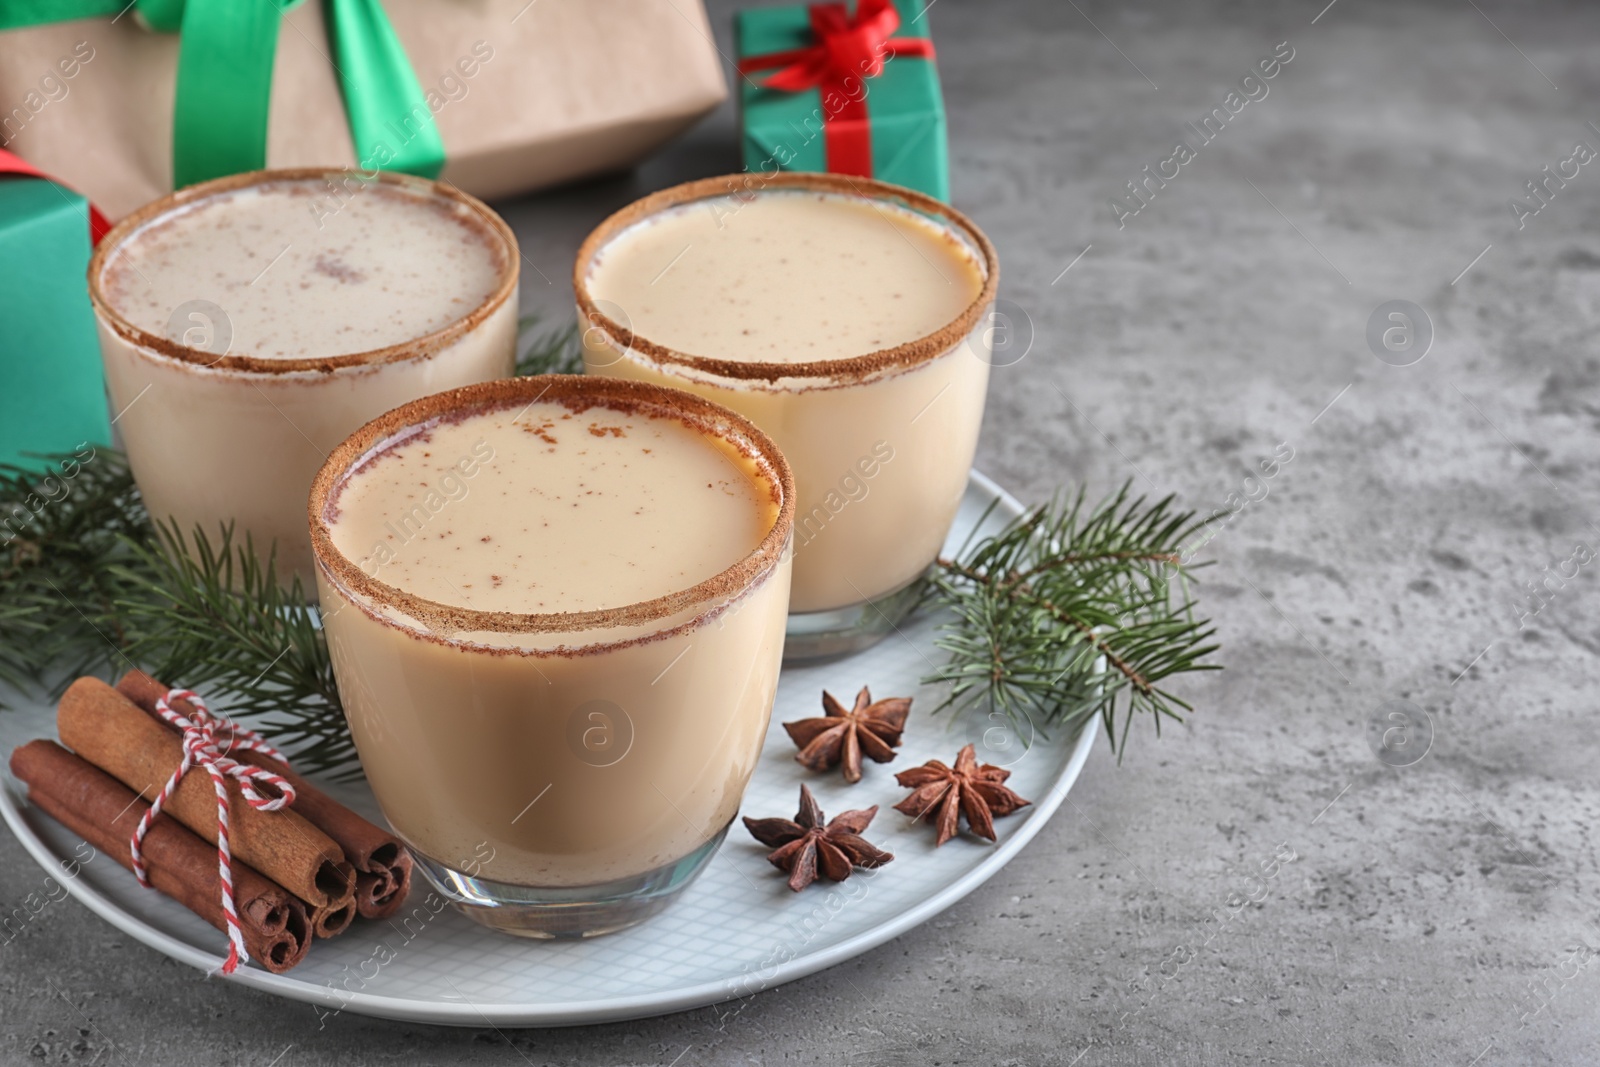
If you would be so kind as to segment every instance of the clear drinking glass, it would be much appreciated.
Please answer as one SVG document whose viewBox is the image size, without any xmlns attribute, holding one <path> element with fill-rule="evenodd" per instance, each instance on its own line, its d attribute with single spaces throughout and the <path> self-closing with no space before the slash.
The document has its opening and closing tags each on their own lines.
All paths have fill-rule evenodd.
<svg viewBox="0 0 1600 1067">
<path fill-rule="evenodd" d="M 794 571 L 786 656 L 793 660 L 851 652 L 871 645 L 890 632 L 915 603 L 917 583 L 936 557 L 962 500 L 979 433 L 992 351 L 991 320 L 999 278 L 998 254 L 983 233 L 961 213 L 918 192 L 867 179 L 812 173 L 783 173 L 703 179 L 651 194 L 606 219 L 580 247 L 573 278 L 588 374 L 652 381 L 681 388 L 737 410 L 773 436 L 793 467 L 797 490 Z M 740 212 L 753 198 L 800 195 L 851 198 L 885 212 L 904 212 L 929 223 L 958 247 L 980 279 L 974 298 L 933 332 L 890 348 L 807 362 L 758 362 L 676 350 L 656 341 L 628 309 L 596 296 L 591 285 L 597 266 L 627 252 L 617 239 L 672 212 L 704 209 L 717 219 L 717 234 L 683 253 L 687 256 L 717 255 L 717 242 L 740 228 Z M 706 291 L 702 315 L 715 317 L 737 294 Z M 941 282 L 920 273 L 895 280 L 902 289 Z M 772 247 L 770 271 L 782 283 L 781 257 L 797 250 Z"/>
<path fill-rule="evenodd" d="M 514 234 L 489 207 L 453 187 L 400 174 L 293 168 L 241 174 L 191 186 L 145 206 L 119 223 L 98 246 L 88 272 L 110 400 L 136 482 L 153 518 L 174 520 L 186 539 L 198 525 L 214 543 L 223 524 L 233 523 L 238 544 L 248 538 L 262 555 L 275 541 L 280 578 L 312 581 L 311 550 L 304 523 L 305 494 L 328 452 L 362 423 L 399 404 L 438 391 L 512 374 L 515 352 L 519 255 Z M 436 295 L 449 321 L 416 337 L 386 335 L 381 315 L 364 336 L 390 338 L 382 347 L 343 346 L 356 303 L 383 301 L 386 278 L 348 265 L 386 242 L 395 246 L 376 262 Z M 388 220 L 414 218 L 419 226 L 446 226 L 446 243 L 482 242 L 472 253 L 487 257 L 492 280 L 483 298 L 453 295 L 450 262 L 406 262 L 403 234 L 366 232 L 377 197 Z M 209 252 L 216 262 L 200 263 L 139 255 L 179 220 L 205 210 L 209 232 L 231 236 Z M 297 329 L 316 355 L 257 354 L 258 334 L 292 335 Z M 252 215 L 266 196 L 294 203 L 262 224 Z M 315 269 L 301 280 L 285 274 L 302 254 L 314 257 Z"/>
<path fill-rule="evenodd" d="M 334 450 L 312 486 L 309 514 L 325 626 L 340 692 L 363 767 L 384 814 L 433 884 L 472 919 L 501 931 L 532 937 L 585 937 L 632 925 L 665 907 L 706 864 L 734 818 L 765 737 L 782 657 L 795 497 L 789 467 L 771 439 L 736 413 L 680 391 L 640 383 L 579 376 L 545 376 L 484 383 L 409 403 L 367 424 Z M 384 567 L 338 548 L 333 529 L 359 506 L 381 515 L 372 498 L 343 492 L 369 461 L 381 468 L 386 446 L 422 435 L 435 455 L 439 425 L 476 427 L 475 417 L 527 410 L 537 402 L 566 404 L 581 414 L 604 408 L 687 424 L 697 437 L 744 459 L 760 494 L 759 542 L 731 566 L 691 586 L 642 602 L 545 614 L 478 610 L 430 600 L 387 582 Z M 415 544 L 446 559 L 455 538 L 479 539 L 470 519 L 439 518 Z M 505 427 L 495 424 L 477 451 L 498 466 L 515 462 Z M 520 493 L 550 489 L 531 460 L 503 471 Z M 606 566 L 647 566 L 650 554 L 644 547 Z M 612 496 L 629 492 L 626 479 L 602 486 Z M 536 534 L 517 544 L 537 553 Z M 682 515 L 691 536 L 697 519 Z"/>
</svg>

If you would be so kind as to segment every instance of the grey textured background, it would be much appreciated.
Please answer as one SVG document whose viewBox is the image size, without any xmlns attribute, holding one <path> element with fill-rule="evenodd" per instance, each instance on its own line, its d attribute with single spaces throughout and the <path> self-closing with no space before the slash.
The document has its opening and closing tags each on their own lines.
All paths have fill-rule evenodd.
<svg viewBox="0 0 1600 1067">
<path fill-rule="evenodd" d="M 979 465 L 1030 501 L 1077 482 L 1101 492 L 1126 479 L 1208 511 L 1243 489 L 1256 461 L 1287 442 L 1295 455 L 1214 541 L 1202 597 L 1220 627 L 1227 671 L 1184 687 L 1199 709 L 1185 727 L 1137 739 L 1120 769 L 1100 751 L 1052 825 L 1001 875 L 936 920 L 862 958 L 758 997 L 723 1031 L 709 1009 L 634 1024 L 563 1031 L 457 1031 L 343 1017 L 319 1033 L 307 1008 L 211 981 L 136 944 L 74 903 L 55 905 L 0 951 L 0 1060 L 11 1062 L 226 1064 L 1011 1064 L 1572 1064 L 1600 1062 L 1596 817 L 1594 704 L 1600 611 L 1589 566 L 1523 619 L 1524 585 L 1600 537 L 1600 364 L 1591 326 L 1600 300 L 1600 163 L 1590 164 L 1520 231 L 1506 201 L 1581 140 L 1594 145 L 1600 8 L 1482 1 L 1129 4 L 941 0 L 932 12 L 950 112 L 954 195 L 1000 246 L 1005 295 L 1028 313 L 1036 336 L 1028 358 L 995 374 Z M 566 318 L 568 264 L 580 238 L 605 212 L 668 182 L 737 168 L 730 107 L 634 175 L 504 206 L 537 270 L 524 276 L 524 305 Z M 1281 40 L 1296 58 L 1151 204 L 1119 230 L 1108 201 Z M 1425 306 L 1438 334 L 1426 359 L 1402 369 L 1377 361 L 1364 340 L 1368 315 L 1391 298 Z M 1369 718 L 1397 697 L 1425 707 L 1435 732 L 1427 757 L 1403 769 L 1379 763 L 1368 744 Z M 13 840 L 0 839 L 0 904 L 21 900 L 41 877 Z M 1257 902 L 1232 912 L 1253 871 L 1285 844 L 1292 852 Z M 731 4 L 712 8 L 725 52 Z"/>
</svg>

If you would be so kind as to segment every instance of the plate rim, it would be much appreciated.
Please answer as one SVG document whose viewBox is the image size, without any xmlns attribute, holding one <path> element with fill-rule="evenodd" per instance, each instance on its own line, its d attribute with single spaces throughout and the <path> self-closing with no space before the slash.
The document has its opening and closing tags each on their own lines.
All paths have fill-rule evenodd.
<svg viewBox="0 0 1600 1067">
<path fill-rule="evenodd" d="M 779 964 L 775 974 L 744 994 L 726 978 L 673 990 L 604 1000 L 566 1001 L 553 1005 L 495 1003 L 479 1005 L 468 999 L 425 1000 L 364 992 L 352 993 L 247 966 L 226 977 L 218 972 L 224 956 L 204 952 L 131 914 L 80 878 L 60 879 L 68 894 L 113 926 L 151 948 L 203 972 L 292 1001 L 331 1008 L 333 1016 L 344 1012 L 392 1020 L 468 1027 L 485 1025 L 545 1028 L 607 1023 L 666 1015 L 751 997 L 826 969 L 879 946 L 933 918 L 980 887 L 1021 851 L 1055 814 L 1080 775 L 1099 733 L 1093 718 L 1081 727 L 1065 765 L 1043 799 L 1034 803 L 1029 818 L 971 870 L 888 921 L 843 940 Z M 0 793 L 0 816 L 36 863 L 52 874 L 61 859 L 35 830 L 27 815 L 32 810 L 9 774 Z M 973 469 L 968 478 L 1014 515 L 1024 512 L 1024 505 L 990 478 Z"/>
</svg>

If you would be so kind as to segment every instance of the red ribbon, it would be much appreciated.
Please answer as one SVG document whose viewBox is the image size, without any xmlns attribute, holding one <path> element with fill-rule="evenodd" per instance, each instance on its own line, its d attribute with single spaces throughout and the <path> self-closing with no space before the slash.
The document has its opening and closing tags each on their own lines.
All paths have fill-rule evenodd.
<svg viewBox="0 0 1600 1067">
<path fill-rule="evenodd" d="M 826 167 L 828 172 L 872 177 L 871 124 L 866 102 L 865 80 L 882 74 L 887 58 L 906 56 L 933 60 L 935 53 L 931 39 L 892 36 L 901 20 L 891 0 L 860 0 L 852 17 L 845 3 L 816 3 L 807 8 L 815 41 L 811 46 L 742 59 L 737 67 L 742 75 L 779 68 L 760 82 L 761 86 L 784 92 L 800 92 L 816 87 L 823 100 L 823 124 Z M 857 79 L 859 92 L 850 92 L 849 79 Z"/>
<path fill-rule="evenodd" d="M 0 175 L 11 174 L 20 176 L 35 177 L 51 181 L 58 185 L 63 184 L 19 157 L 8 151 L 0 148 Z M 92 203 L 88 206 L 91 241 L 96 244 L 111 228 L 111 224 Z"/>
</svg>

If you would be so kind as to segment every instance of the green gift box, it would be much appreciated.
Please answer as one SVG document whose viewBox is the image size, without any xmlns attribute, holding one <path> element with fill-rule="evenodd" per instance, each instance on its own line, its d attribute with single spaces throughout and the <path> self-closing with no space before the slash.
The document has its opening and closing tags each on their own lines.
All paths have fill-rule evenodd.
<svg viewBox="0 0 1600 1067">
<path fill-rule="evenodd" d="M 889 0 L 859 0 L 853 13 L 837 3 L 772 7 L 741 11 L 736 18 L 743 157 L 747 171 L 819 171 L 866 176 L 916 189 L 944 201 L 948 200 L 948 145 L 942 92 L 926 18 L 917 5 Z"/>
<path fill-rule="evenodd" d="M 0 349 L 0 462 L 38 467 L 39 461 L 22 453 L 71 452 L 84 443 L 105 444 L 111 437 L 97 335 L 86 283 L 91 244 L 87 202 L 83 197 L 47 180 L 28 177 L 0 177 L 0 322 L 5 323 Z"/>
</svg>

